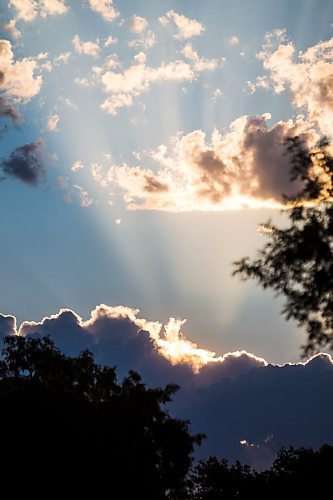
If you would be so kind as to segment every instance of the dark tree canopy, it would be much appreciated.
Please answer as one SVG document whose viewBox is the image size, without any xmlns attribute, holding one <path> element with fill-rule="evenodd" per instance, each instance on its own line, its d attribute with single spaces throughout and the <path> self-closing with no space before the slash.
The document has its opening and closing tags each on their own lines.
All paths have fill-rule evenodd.
<svg viewBox="0 0 333 500">
<path fill-rule="evenodd" d="M 288 500 L 294 500 L 302 498 L 329 498 L 331 494 L 331 466 L 333 458 L 333 446 L 324 445 L 320 450 L 316 451 L 311 449 L 297 448 L 281 449 L 271 468 L 262 472 L 257 472 L 237 462 L 233 465 L 229 465 L 225 459 L 220 460 L 215 457 L 200 461 L 192 473 L 192 500 L 280 500 L 284 498 Z"/>
<path fill-rule="evenodd" d="M 178 387 L 173 385 L 155 389 L 147 388 L 136 372 L 132 372 L 120 383 L 116 380 L 116 369 L 97 365 L 89 351 L 82 352 L 78 357 L 69 357 L 58 350 L 49 338 L 28 338 L 13 336 L 4 338 L 3 358 L 0 364 L 0 418 L 2 458 L 0 472 L 3 489 L 10 479 L 11 490 L 20 485 L 28 490 L 38 491 L 47 481 L 47 498 L 51 492 L 74 490 L 77 494 L 94 489 L 94 498 L 101 498 L 101 492 L 106 492 L 105 497 L 113 499 L 142 498 L 153 500 L 179 498 L 186 485 L 186 476 L 191 465 L 194 446 L 200 442 L 202 435 L 190 435 L 187 421 L 172 418 L 164 407 L 171 399 Z M 21 479 L 13 482 L 12 473 Z"/>
<path fill-rule="evenodd" d="M 290 222 L 288 227 L 280 229 L 270 222 L 260 226 L 268 241 L 253 261 L 247 257 L 235 262 L 235 273 L 245 280 L 253 277 L 264 289 L 269 288 L 286 299 L 282 312 L 289 319 L 294 318 L 300 326 L 305 327 L 307 334 L 307 341 L 303 348 L 303 355 L 309 355 L 326 346 L 333 349 L 333 174 L 333 158 L 330 153 L 330 147 L 327 140 L 323 140 L 309 151 L 298 137 L 289 139 L 288 147 L 292 160 L 291 178 L 300 180 L 303 184 L 302 192 L 292 198 L 285 198 L 285 203 Z"/>
</svg>

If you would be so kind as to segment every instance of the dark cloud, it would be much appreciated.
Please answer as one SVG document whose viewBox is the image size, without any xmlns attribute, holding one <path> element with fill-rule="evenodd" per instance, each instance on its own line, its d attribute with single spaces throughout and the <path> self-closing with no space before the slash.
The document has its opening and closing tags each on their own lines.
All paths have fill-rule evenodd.
<svg viewBox="0 0 333 500">
<path fill-rule="evenodd" d="M 212 453 L 227 457 L 232 460 L 239 458 L 259 468 L 267 466 L 279 448 L 293 446 L 307 446 L 316 448 L 324 443 L 333 443 L 333 367 L 331 359 L 323 355 L 314 358 L 305 365 L 268 366 L 253 370 L 234 378 L 227 377 L 209 386 L 187 392 L 186 397 L 178 397 L 175 407 L 180 416 L 189 415 L 194 430 L 203 429 L 207 432 L 208 438 L 198 452 L 201 457 Z M 233 362 L 237 364 L 239 360 L 234 358 Z"/>
<path fill-rule="evenodd" d="M 2 96 L 0 96 L 0 115 L 1 117 L 10 118 L 14 123 L 18 122 L 20 118 L 19 114 L 15 108 L 7 99 Z M 0 82 L 1 80 L 1 74 L 0 76 Z"/>
<path fill-rule="evenodd" d="M 253 161 L 255 165 L 255 172 L 258 177 L 259 183 L 254 194 L 265 198 L 270 198 L 281 200 L 284 195 L 290 196 L 300 191 L 302 187 L 301 181 L 291 182 L 291 174 L 292 158 L 288 153 L 286 141 L 288 134 L 285 124 L 281 123 L 276 124 L 273 128 L 268 129 L 263 117 L 249 117 L 244 132 L 244 151 L 251 151 L 253 155 Z"/>
<path fill-rule="evenodd" d="M 8 335 L 14 335 L 16 332 L 16 319 L 14 316 L 8 315 L 4 315 L 0 314 L 0 339 Z"/>
<path fill-rule="evenodd" d="M 13 177 L 33 186 L 37 186 L 45 177 L 45 171 L 44 162 L 42 156 L 42 150 L 43 144 L 41 140 L 37 140 L 33 142 L 17 148 L 13 151 L 7 159 L 2 159 L 0 165 L 6 177 Z"/>
<path fill-rule="evenodd" d="M 269 365 L 262 359 L 244 352 L 230 353 L 206 365 L 195 375 L 187 363 L 173 365 L 156 349 L 156 338 L 163 338 L 156 330 L 157 323 L 151 323 L 137 318 L 137 311 L 123 307 L 98 306 L 92 313 L 91 318 L 86 322 L 71 310 L 65 310 L 38 323 L 25 321 L 18 332 L 23 335 L 49 335 L 63 351 L 73 355 L 87 348 L 91 350 L 99 363 L 116 366 L 119 377 L 123 377 L 129 369 L 137 370 L 148 385 L 155 386 L 171 382 L 180 384 L 181 388 L 170 408 L 172 415 L 191 420 L 193 432 L 206 432 L 207 438 L 197 452 L 198 457 L 206 457 L 212 453 L 234 461 L 238 458 L 259 468 L 269 466 L 279 448 L 290 445 L 318 447 L 323 444 L 333 442 L 333 366 L 331 357 L 324 354 L 316 356 L 306 363 L 279 366 Z M 0 336 L 15 333 L 15 317 L 0 315 Z"/>
</svg>

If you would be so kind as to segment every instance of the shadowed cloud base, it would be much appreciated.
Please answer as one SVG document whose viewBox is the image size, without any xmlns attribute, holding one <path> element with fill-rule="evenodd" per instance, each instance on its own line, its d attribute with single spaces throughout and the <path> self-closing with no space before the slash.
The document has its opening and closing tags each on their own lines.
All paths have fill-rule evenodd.
<svg viewBox="0 0 333 500">
<path fill-rule="evenodd" d="M 215 454 L 234 460 L 239 458 L 260 469 L 271 464 L 277 450 L 283 446 L 307 446 L 316 447 L 333 441 L 332 417 L 333 413 L 333 362 L 329 354 L 319 354 L 304 363 L 288 364 L 283 366 L 268 364 L 265 360 L 245 351 L 229 353 L 219 357 L 187 340 L 180 331 L 183 321 L 172 319 L 165 325 L 136 317 L 140 311 L 121 306 L 115 307 L 100 305 L 92 311 L 90 319 L 85 321 L 73 311 L 66 309 L 39 322 L 25 321 L 18 329 L 15 316 L 0 314 L 0 335 L 49 335 L 63 351 L 74 356 L 84 349 L 91 349 L 99 363 L 116 366 L 120 379 L 131 369 L 137 370 L 148 385 L 155 386 L 172 382 L 180 385 L 181 389 L 172 404 L 171 411 L 175 416 L 189 419 L 195 432 L 206 432 L 207 438 L 196 453 L 202 457 Z"/>
</svg>

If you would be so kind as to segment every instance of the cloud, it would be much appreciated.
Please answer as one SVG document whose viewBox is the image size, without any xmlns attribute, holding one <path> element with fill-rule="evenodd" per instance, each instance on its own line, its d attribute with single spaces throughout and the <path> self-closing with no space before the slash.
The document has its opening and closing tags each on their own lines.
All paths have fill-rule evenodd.
<svg viewBox="0 0 333 500">
<path fill-rule="evenodd" d="M 8 177 L 13 177 L 33 186 L 37 186 L 45 177 L 45 171 L 44 162 L 42 156 L 43 142 L 39 139 L 31 143 L 16 148 L 7 159 L 1 159 L 0 167 L 7 178 Z"/>
<path fill-rule="evenodd" d="M 11 37 L 15 39 L 17 39 L 21 37 L 21 33 L 18 29 L 16 25 L 16 21 L 17 20 L 13 19 L 11 20 L 10 20 L 6 23 L 0 25 L 2 30 L 8 31 Z"/>
<path fill-rule="evenodd" d="M 229 45 L 234 46 L 239 45 L 240 41 L 239 42 L 239 37 L 235 35 L 230 37 L 229 36 L 228 43 Z"/>
<path fill-rule="evenodd" d="M 121 73 L 107 70 L 103 70 L 100 77 L 105 90 L 110 96 L 102 103 L 101 107 L 109 114 L 116 115 L 119 108 L 133 105 L 133 98 L 149 90 L 153 84 L 164 82 L 176 82 L 191 81 L 195 80 L 201 71 L 207 70 L 211 71 L 217 68 L 219 63 L 217 59 L 208 60 L 199 57 L 197 53 L 193 51 L 193 56 L 188 63 L 180 59 L 169 63 L 164 62 L 159 66 L 155 67 L 151 67 L 146 64 L 146 55 L 142 52 L 138 53 L 134 58 L 132 65 Z"/>
<path fill-rule="evenodd" d="M 205 27 L 197 20 L 187 18 L 187 17 L 172 10 L 169 10 L 165 15 L 159 18 L 160 25 L 166 27 L 171 20 L 179 31 L 173 37 L 179 40 L 186 40 L 195 36 L 199 36 L 205 31 Z"/>
<path fill-rule="evenodd" d="M 128 42 L 128 46 L 131 48 L 135 48 L 137 49 L 141 47 L 147 49 L 148 49 L 155 45 L 156 41 L 156 37 L 154 33 L 153 32 L 149 30 L 146 34 L 143 35 L 139 38 Z"/>
<path fill-rule="evenodd" d="M 258 58 L 262 60 L 264 68 L 268 71 L 269 82 L 275 93 L 280 93 L 288 89 L 291 93 L 293 105 L 298 109 L 304 110 L 307 114 L 307 119 L 318 126 L 322 134 L 330 136 L 332 132 L 333 110 L 333 38 L 319 43 L 302 52 L 297 53 L 293 43 L 285 41 L 285 31 L 281 30 L 268 35 L 262 51 L 258 54 Z M 260 80 L 259 84 L 265 82 L 265 87 L 268 80 Z M 274 50 L 274 43 L 279 46 Z"/>
<path fill-rule="evenodd" d="M 74 356 L 84 349 L 90 349 L 99 363 L 117 367 L 118 377 L 123 377 L 129 369 L 137 370 L 149 386 L 157 386 L 172 382 L 180 384 L 182 388 L 169 408 L 173 416 L 190 420 L 192 432 L 206 432 L 207 438 L 197 450 L 197 457 L 206 457 L 213 454 L 233 460 L 240 459 L 258 468 L 269 467 L 278 449 L 288 445 L 317 447 L 333 440 L 333 429 L 331 422 L 333 407 L 333 360 L 327 353 L 315 356 L 305 363 L 288 364 L 281 366 L 269 364 L 261 358 L 243 351 L 216 356 L 204 349 L 199 349 L 180 332 L 183 321 L 171 319 L 166 325 L 139 317 L 139 311 L 128 307 L 100 305 L 92 311 L 89 319 L 85 320 L 70 309 L 63 309 L 57 314 L 44 318 L 41 322 L 24 321 L 17 331 L 15 317 L 0 315 L 0 337 L 9 334 L 50 336 L 62 350 Z M 196 363 L 198 355 L 203 362 L 200 369 Z M 168 343 L 168 349 L 164 350 L 164 342 Z M 194 364 L 190 357 L 191 351 L 194 356 Z M 183 353 L 186 357 L 179 357 L 179 353 Z"/>
<path fill-rule="evenodd" d="M 6 315 L 0 314 L 0 339 L 8 335 L 15 335 L 17 332 L 17 326 L 16 319 L 14 316 L 10 315 Z"/>
<path fill-rule="evenodd" d="M 133 33 L 137 34 L 141 34 L 146 29 L 148 25 L 148 21 L 144 18 L 140 16 L 133 16 L 130 21 L 130 31 Z"/>
<path fill-rule="evenodd" d="M 60 63 L 66 64 L 68 63 L 71 57 L 71 52 L 65 52 L 63 53 L 62 53 L 54 59 L 54 63 L 57 64 L 62 64 Z"/>
<path fill-rule="evenodd" d="M 34 73 L 37 67 L 37 61 L 31 58 L 24 58 L 14 62 L 13 56 L 14 56 L 11 44 L 8 40 L 0 40 L 0 90 L 3 89 L 7 95 L 17 98 L 23 101 L 28 101 L 33 97 L 39 93 L 42 83 L 42 76 L 34 76 Z"/>
<path fill-rule="evenodd" d="M 20 116 L 19 114 L 13 105 L 4 97 L 0 95 L 0 117 L 4 117 L 9 118 L 15 123 L 19 122 Z"/>
<path fill-rule="evenodd" d="M 92 204 L 93 204 L 94 200 L 89 196 L 88 191 L 87 191 L 82 187 L 80 186 L 75 184 L 74 187 L 78 194 L 80 202 L 81 207 L 86 208 Z"/>
<path fill-rule="evenodd" d="M 79 54 L 83 54 L 88 55 L 94 57 L 98 57 L 100 54 L 100 50 L 99 41 L 98 39 L 94 42 L 91 41 L 83 42 L 78 35 L 75 35 L 72 41 L 74 48 L 75 52 Z"/>
<path fill-rule="evenodd" d="M 102 15 L 103 19 L 110 22 L 114 20 L 119 14 L 119 12 L 114 8 L 113 4 L 113 0 L 89 0 L 89 4 L 91 9 L 96 12 Z"/>
<path fill-rule="evenodd" d="M 290 181 L 291 158 L 287 151 L 285 141 L 288 137 L 298 135 L 311 146 L 317 139 L 317 134 L 301 116 L 296 120 L 281 121 L 269 128 L 267 124 L 270 114 L 259 116 L 244 116 L 234 121 L 227 132 L 222 135 L 216 128 L 212 133 L 210 140 L 206 140 L 206 134 L 201 130 L 196 130 L 183 136 L 179 135 L 173 138 L 171 150 L 165 145 L 160 145 L 156 150 L 144 153 L 158 165 L 156 170 L 125 164 L 111 166 L 104 176 L 104 180 L 121 188 L 124 193 L 124 198 L 129 209 L 151 209 L 178 212 L 198 210 L 203 211 L 217 211 L 264 207 L 276 208 L 281 206 L 283 194 L 290 195 L 299 191 L 301 184 Z"/>
<path fill-rule="evenodd" d="M 58 15 L 63 14 L 68 11 L 68 7 L 63 0 L 9 0 L 9 6 L 15 8 L 17 14 L 17 18 L 27 22 L 33 21 L 37 16 L 45 17 L 49 15 Z"/>
<path fill-rule="evenodd" d="M 81 160 L 78 160 L 74 162 L 73 163 L 70 168 L 72 172 L 73 171 L 74 172 L 84 168 L 84 165 Z"/>
<path fill-rule="evenodd" d="M 106 40 L 104 44 L 104 47 L 108 47 L 112 44 L 116 44 L 118 41 L 119 40 L 115 37 L 112 37 L 110 34 Z"/>
<path fill-rule="evenodd" d="M 60 120 L 59 115 L 56 114 L 49 116 L 47 123 L 47 127 L 49 131 L 53 131 L 54 132 L 59 131 L 58 126 L 59 118 Z"/>
</svg>

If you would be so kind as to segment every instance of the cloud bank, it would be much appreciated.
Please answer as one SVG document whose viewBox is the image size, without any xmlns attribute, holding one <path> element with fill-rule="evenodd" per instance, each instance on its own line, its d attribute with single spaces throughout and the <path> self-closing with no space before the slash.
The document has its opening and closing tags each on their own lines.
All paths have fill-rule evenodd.
<svg viewBox="0 0 333 500">
<path fill-rule="evenodd" d="M 290 181 L 291 157 L 286 148 L 286 138 L 298 135 L 310 146 L 318 139 L 315 131 L 301 116 L 294 120 L 281 121 L 269 128 L 267 122 L 270 118 L 269 114 L 258 116 L 244 116 L 234 121 L 227 132 L 222 135 L 216 128 L 208 141 L 203 130 L 197 130 L 182 136 L 175 137 L 170 148 L 163 144 L 154 151 L 146 152 L 146 156 L 157 165 L 157 170 L 125 164 L 121 165 L 114 165 L 105 172 L 102 181 L 119 186 L 124 191 L 124 199 L 129 209 L 150 209 L 176 212 L 197 211 L 219 211 L 263 207 L 274 208 L 281 207 L 283 195 L 292 195 L 300 190 L 300 183 Z"/>
<path fill-rule="evenodd" d="M 175 382 L 182 387 L 171 406 L 171 412 L 176 416 L 191 420 L 194 432 L 205 432 L 208 437 L 198 451 L 198 456 L 207 456 L 212 453 L 234 460 L 239 458 L 259 468 L 269 466 L 280 446 L 309 446 L 316 447 L 333 441 L 333 360 L 328 354 L 317 355 L 304 363 L 289 364 L 282 366 L 268 364 L 265 360 L 244 351 L 218 356 L 193 344 L 181 332 L 182 321 L 173 319 L 166 325 L 139 317 L 139 310 L 122 306 L 112 307 L 101 304 L 93 310 L 89 319 L 84 320 L 70 309 L 63 309 L 57 314 L 44 318 L 41 322 L 25 321 L 17 329 L 15 316 L 0 315 L 0 336 L 17 334 L 24 335 L 49 335 L 63 351 L 73 355 L 86 348 L 90 349 L 100 363 L 116 366 L 120 378 L 130 369 L 135 369 L 142 375 L 145 382 L 152 386 Z"/>
</svg>

